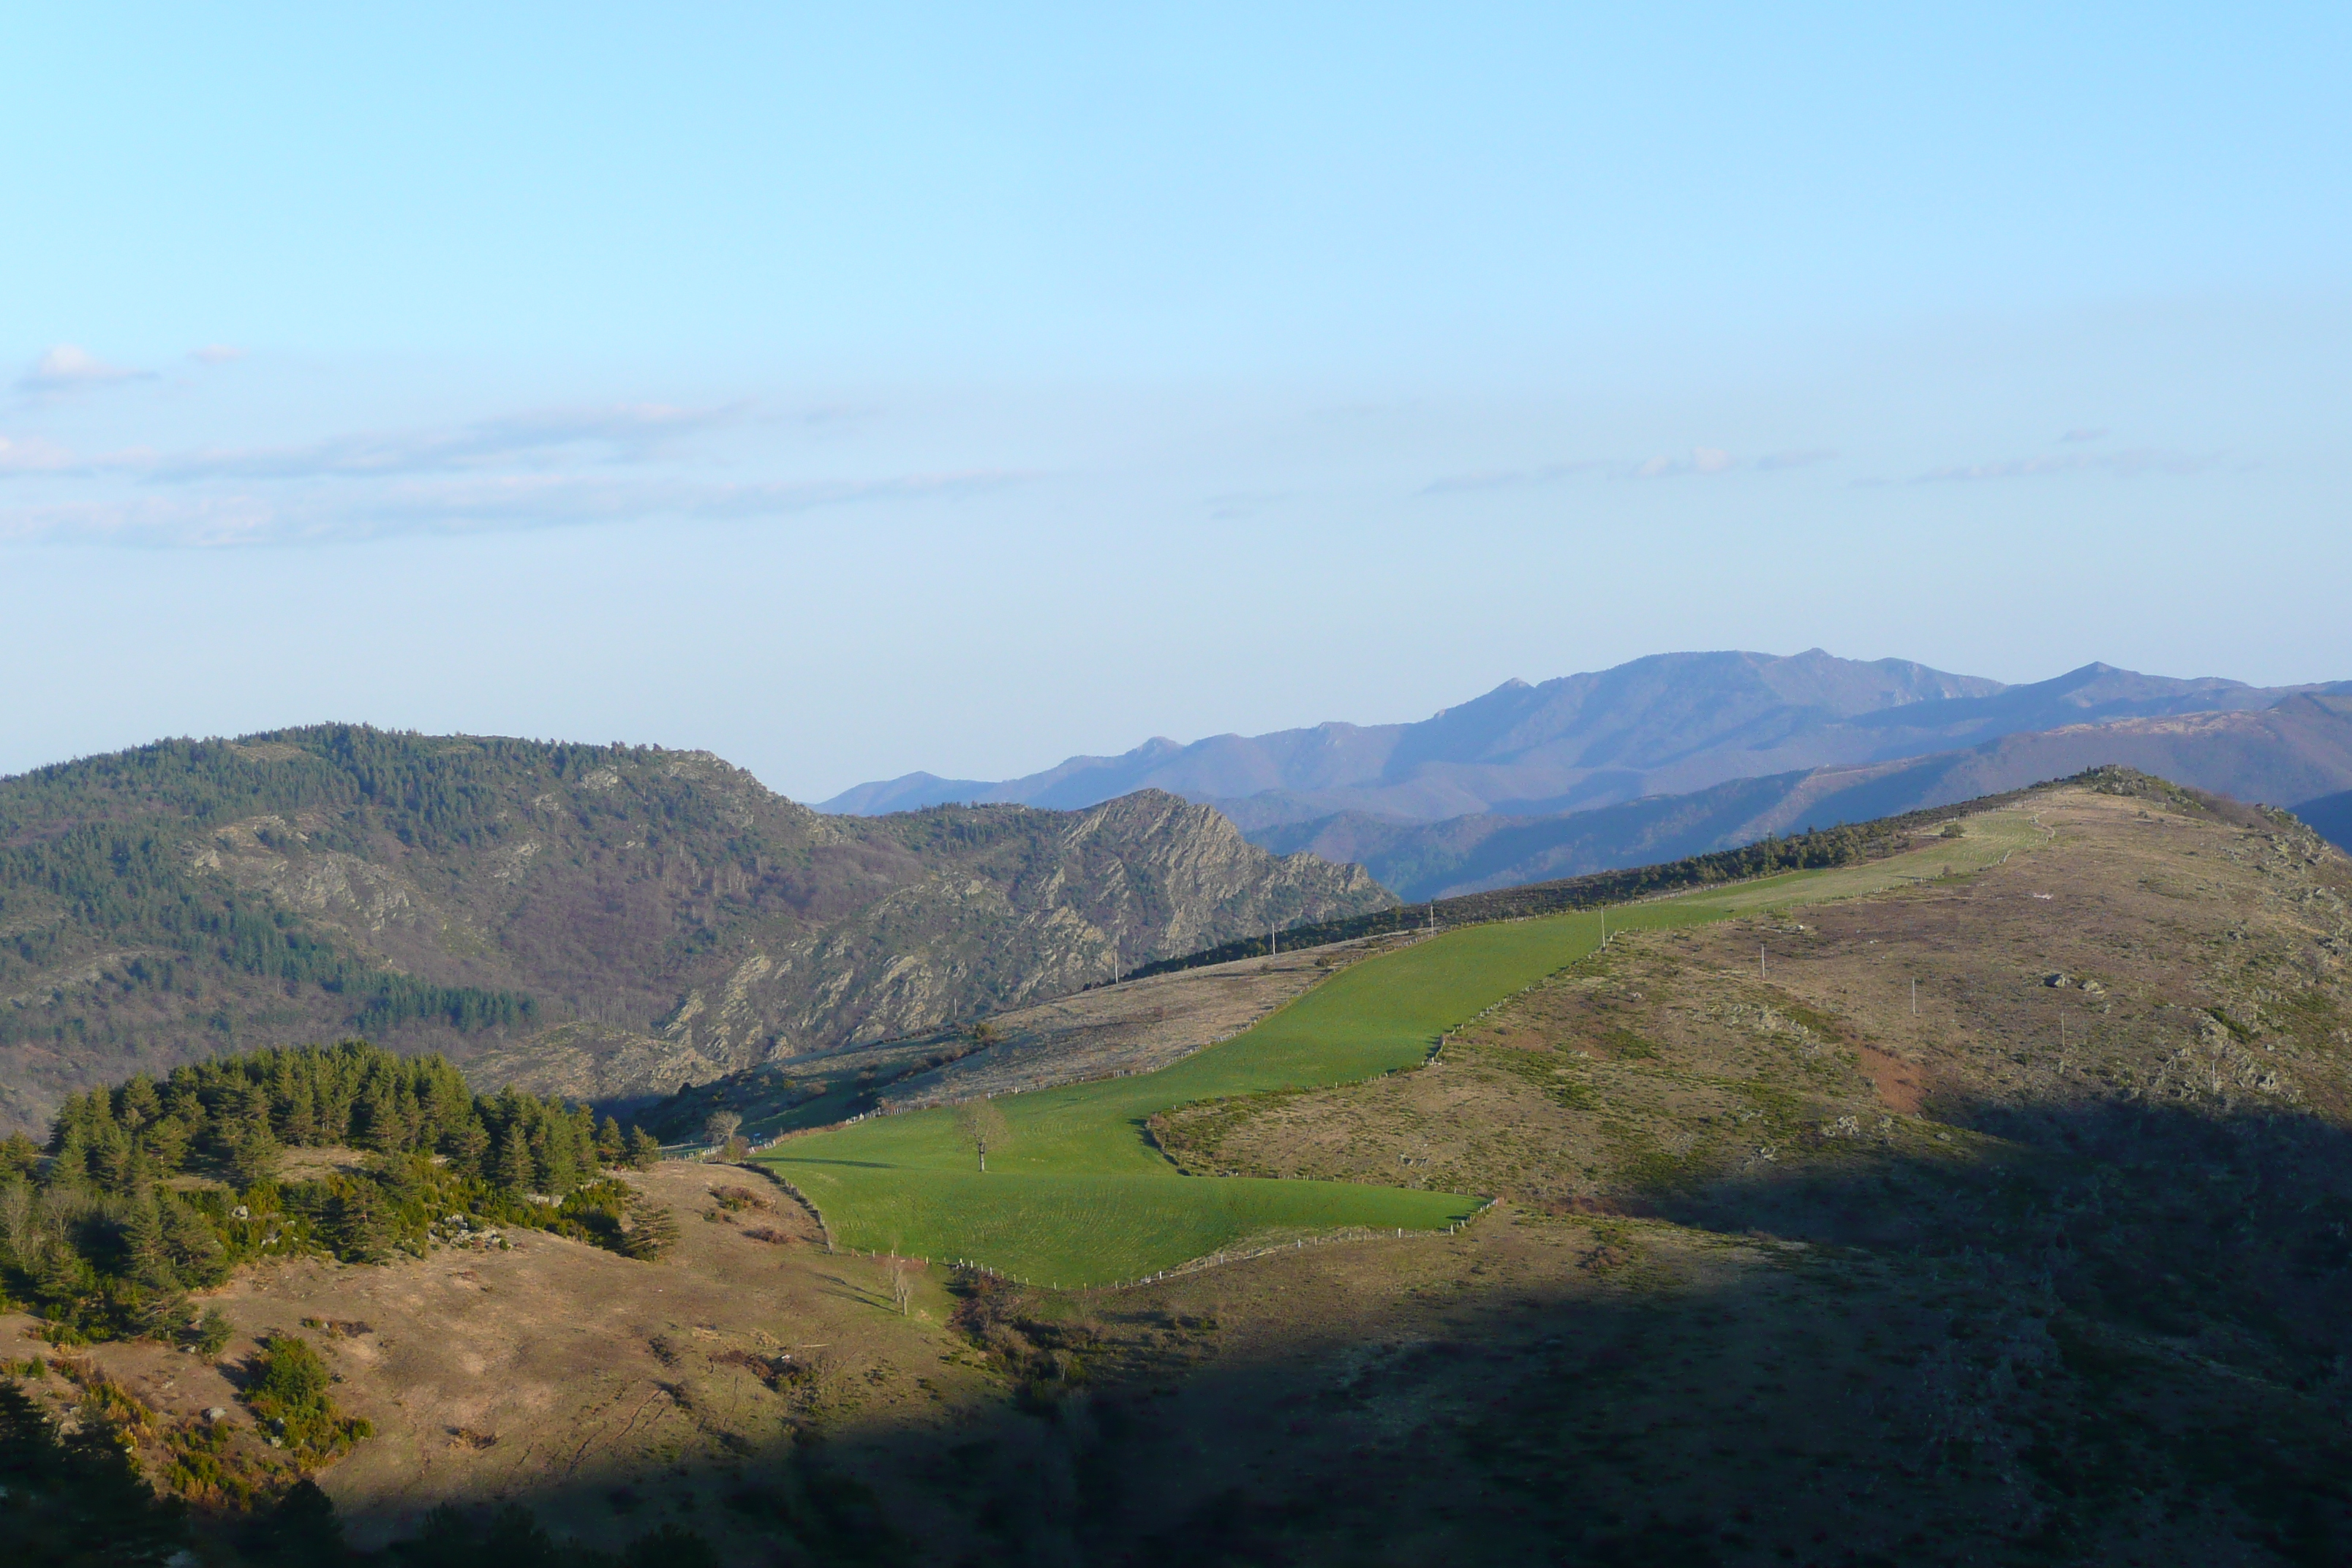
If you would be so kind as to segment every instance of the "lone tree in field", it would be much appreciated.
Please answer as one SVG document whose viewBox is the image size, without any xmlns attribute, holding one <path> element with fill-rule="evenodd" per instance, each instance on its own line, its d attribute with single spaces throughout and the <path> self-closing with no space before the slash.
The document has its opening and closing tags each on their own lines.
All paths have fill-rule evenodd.
<svg viewBox="0 0 2352 1568">
<path fill-rule="evenodd" d="M 992 1142 L 1001 1146 L 1009 1138 L 1009 1130 L 1001 1112 L 988 1098 L 964 1103 L 957 1108 L 956 1118 L 959 1130 L 975 1145 L 980 1171 L 985 1172 L 988 1148 Z"/>
<path fill-rule="evenodd" d="M 705 1125 L 706 1135 L 713 1147 L 721 1153 L 730 1153 L 737 1131 L 743 1119 L 736 1111 L 722 1109 L 713 1111 L 707 1120 Z"/>
</svg>

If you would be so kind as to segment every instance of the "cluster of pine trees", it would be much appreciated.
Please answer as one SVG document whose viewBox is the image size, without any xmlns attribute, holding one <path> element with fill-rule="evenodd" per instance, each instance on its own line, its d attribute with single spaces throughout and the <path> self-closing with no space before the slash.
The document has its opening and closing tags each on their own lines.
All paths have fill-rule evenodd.
<svg viewBox="0 0 2352 1568">
<path fill-rule="evenodd" d="M 34 1306 L 48 1321 L 51 1337 L 67 1341 L 153 1333 L 205 1337 L 205 1324 L 188 1321 L 187 1290 L 219 1283 L 238 1258 L 318 1250 L 357 1262 L 399 1248 L 415 1251 L 455 1214 L 467 1225 L 544 1227 L 645 1256 L 646 1226 L 630 1224 L 631 1192 L 603 1174 L 611 1166 L 649 1166 L 660 1154 L 652 1135 L 578 1107 L 512 1089 L 477 1097 L 455 1068 L 438 1055 L 404 1058 L 356 1039 L 333 1046 L 268 1049 L 179 1068 L 160 1083 L 145 1076 L 68 1100 L 57 1116 L 46 1151 L 20 1134 L 0 1143 L 0 1295 Z M 276 1173 L 289 1146 L 367 1150 L 366 1167 L 281 1184 Z"/>
</svg>

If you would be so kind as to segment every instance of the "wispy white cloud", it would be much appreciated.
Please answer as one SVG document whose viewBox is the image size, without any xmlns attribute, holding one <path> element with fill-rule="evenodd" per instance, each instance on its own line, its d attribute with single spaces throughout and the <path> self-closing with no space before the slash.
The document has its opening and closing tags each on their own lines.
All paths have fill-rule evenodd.
<svg viewBox="0 0 2352 1568">
<path fill-rule="evenodd" d="M 0 437 L 0 475 L 50 474 L 68 471 L 76 468 L 76 460 L 68 449 L 45 437 L 35 436 L 17 438 Z"/>
<path fill-rule="evenodd" d="M 415 477 L 356 487 L 332 480 L 233 489 L 140 489 L 116 498 L 0 507 L 0 541 L 106 543 L 162 548 L 345 542 L 404 535 L 458 535 L 636 521 L 719 521 L 786 517 L 824 508 L 984 492 L 1024 482 L 1036 476 L 1016 471 L 978 470 L 856 480 L 715 483 L 697 479 L 572 474 Z"/>
<path fill-rule="evenodd" d="M 2180 476 L 2199 474 L 2220 465 L 2221 458 L 2138 448 L 2116 452 L 2075 452 L 1940 468 L 1916 476 L 1914 483 L 1965 482 L 2042 477 L 2072 473 L 2101 471 L 2125 477 L 2154 473 Z"/>
<path fill-rule="evenodd" d="M 1771 473 L 1826 461 L 1839 456 L 1833 449 L 1819 448 L 1785 450 L 1746 460 L 1725 449 L 1700 447 L 1682 456 L 1662 454 L 1638 460 L 1590 460 L 1552 464 L 1527 468 L 1485 470 L 1441 477 L 1423 486 L 1419 494 L 1435 495 L 1514 488 L 1553 482 L 1581 473 L 1624 479 L 1652 479 L 1695 475 L 1717 475 L 1740 470 Z"/>
<path fill-rule="evenodd" d="M 1633 470 L 1633 478 L 1655 479 L 1695 474 L 1708 475 L 1727 472 L 1738 466 L 1738 460 L 1727 450 L 1708 447 L 1695 447 L 1685 458 L 1662 455 L 1654 456 L 1640 463 Z"/>
<path fill-rule="evenodd" d="M 378 477 L 487 469 L 521 462 L 549 462 L 564 455 L 625 462 L 647 460 L 677 437 L 733 423 L 747 412 L 744 405 L 693 409 L 647 404 L 537 412 L 455 426 L 401 432 L 357 434 L 299 446 L 204 451 L 161 458 L 150 465 L 143 477 L 161 482 L 226 479 L 293 479 L 328 477 Z"/>
<path fill-rule="evenodd" d="M 608 464 L 643 463 L 665 456 L 668 444 L 686 435 L 734 423 L 744 412 L 744 405 L 687 410 L 655 404 L 587 409 L 544 411 L 463 426 L 404 432 L 355 434 L 297 446 L 168 452 L 135 447 L 79 458 L 37 437 L 26 445 L 39 449 L 40 460 L 11 462 L 0 447 L 0 474 L 69 471 L 89 476 L 122 476 L 161 484 L 218 481 L 378 478 L 587 462 Z"/>
<path fill-rule="evenodd" d="M 698 407 L 630 404 L 531 412 L 457 426 L 343 436 L 303 444 L 186 451 L 77 451 L 47 437 L 0 437 L 0 479 L 23 500 L 0 508 L 0 540 L 205 546 L 360 540 L 395 534 L 511 531 L 640 519 L 697 520 L 784 516 L 826 507 L 970 491 L 1020 482 L 1027 474 L 979 469 L 841 480 L 734 479 L 715 474 L 686 438 L 748 419 L 747 404 Z"/>
<path fill-rule="evenodd" d="M 1549 483 L 1577 474 L 1597 470 L 1605 466 L 1594 460 L 1550 464 L 1525 469 L 1488 470 L 1441 477 L 1423 486 L 1420 492 L 1424 495 L 1455 493 L 1513 488 Z"/>
<path fill-rule="evenodd" d="M 246 358 L 246 350 L 230 345 L 215 343 L 203 346 L 190 352 L 189 357 L 198 363 L 209 365 L 217 365 L 235 362 Z"/>
<path fill-rule="evenodd" d="M 1759 471 L 1778 471 L 1810 466 L 1833 459 L 1840 455 L 1836 450 L 1826 448 L 1804 448 L 1766 454 L 1754 460 L 1753 467 Z"/>
<path fill-rule="evenodd" d="M 19 391 L 39 395 L 59 395 L 147 377 L 152 374 L 109 363 L 77 345 L 58 343 L 41 353 L 16 384 Z"/>
</svg>

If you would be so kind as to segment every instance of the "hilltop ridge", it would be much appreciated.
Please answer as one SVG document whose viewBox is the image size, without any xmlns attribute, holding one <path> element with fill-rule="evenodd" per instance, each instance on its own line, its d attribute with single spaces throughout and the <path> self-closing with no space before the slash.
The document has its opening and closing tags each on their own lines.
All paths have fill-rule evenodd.
<svg viewBox="0 0 2352 1568">
<path fill-rule="evenodd" d="M 622 1104 L 765 1059 L 906 1032 L 1079 988 L 1139 963 L 1266 926 L 1382 906 L 1390 899 L 1361 869 L 1258 850 L 1215 811 L 1153 792 L 1070 813 L 1012 806 L 944 807 L 885 818 L 829 817 L 785 799 L 709 753 L 318 726 L 218 742 L 172 741 L 0 781 L 0 1124 L 41 1125 L 60 1097 L 99 1081 L 236 1049 L 362 1033 L 404 1050 L 441 1049 L 478 1082 Z"/>
<path fill-rule="evenodd" d="M 1352 1204 L 1493 1198 L 1466 1226 L 1276 1224 L 1126 1285 L 1068 1290 L 965 1266 L 966 1229 L 900 1240 L 806 1186 L 720 1162 L 612 1173 L 610 1200 L 670 1235 L 656 1259 L 538 1230 L 493 1246 L 464 1226 L 378 1268 L 335 1266 L 309 1246 L 206 1294 L 220 1354 L 127 1338 L 32 1363 L 26 1397 L 97 1420 L 163 1485 L 200 1491 L 203 1476 L 168 1463 L 214 1406 L 250 1405 L 247 1367 L 290 1321 L 312 1334 L 338 1408 L 375 1429 L 318 1478 L 357 1547 L 541 1530 L 613 1551 L 685 1519 L 725 1563 L 768 1562 L 781 1541 L 811 1561 L 1434 1563 L 2135 1562 L 2336 1563 L 2352 1539 L 2343 1418 L 2347 1350 L 2352 864 L 2292 817 L 2110 769 L 1958 810 L 1898 859 L 1746 884 L 1717 921 L 1627 921 L 1533 984 L 1495 972 L 1424 1019 L 1436 1037 L 1399 1070 L 1309 1084 L 1284 1066 L 1147 1118 L 1159 1190 L 1297 1196 L 1311 1183 Z M 1037 1009 L 1012 1060 L 966 1058 L 967 1081 L 908 1086 L 968 1095 L 1052 1065 L 1150 1069 L 1294 994 L 1309 1013 L 1356 982 L 1421 1005 L 1464 976 L 1428 961 L 1462 938 L 1536 939 L 1568 914 L 1363 950 L 1318 982 L 1319 951 L 1091 991 L 1079 1007 Z M 1022 1208 L 1069 1130 L 1024 1092 L 989 1137 L 989 1187 Z M 1108 1202 L 1065 1214 L 1090 1248 L 1129 1213 Z M 857 1128 L 903 1137 L 933 1112 Z M 479 1521 L 491 1495 L 519 1512 Z"/>
<path fill-rule="evenodd" d="M 2005 735 L 2114 720 L 2262 709 L 2309 687 L 2259 688 L 2221 678 L 2171 679 L 2094 662 L 2044 681 L 2013 686 L 1899 659 L 1850 660 L 1815 648 L 1790 657 L 1740 651 L 1667 653 L 1534 684 L 1515 679 L 1417 722 L 1367 725 L 1334 722 L 1254 736 L 1222 734 L 1186 744 L 1158 737 L 1118 757 L 1079 756 L 1025 777 L 992 783 L 919 773 L 855 786 L 823 804 L 831 812 L 879 813 L 946 801 L 1007 801 L 1071 808 L 1150 786 L 1218 805 L 1249 832 L 1349 811 L 1394 821 L 1428 822 L 1472 814 L 1548 815 L 1708 788 L 1729 780 L 1834 765 L 1864 764 L 1972 747 Z"/>
<path fill-rule="evenodd" d="M 2352 819 L 2329 802 L 2352 784 L 2352 695 L 2295 692 L 2263 709 L 2111 720 L 2003 736 L 1972 748 L 1885 763 L 1830 766 L 1729 781 L 1688 794 L 1654 795 L 1585 810 L 1549 814 L 1478 813 L 1433 823 L 1402 822 L 1356 810 L 1252 830 L 1251 840 L 1283 854 L 1308 850 L 1328 859 L 1359 863 L 1408 900 L 1448 897 L 1722 849 L 1817 824 L 1850 823 L 1956 803 L 2103 765 L 2128 766 L 2238 799 L 2287 805 L 2338 845 L 2352 845 Z"/>
</svg>

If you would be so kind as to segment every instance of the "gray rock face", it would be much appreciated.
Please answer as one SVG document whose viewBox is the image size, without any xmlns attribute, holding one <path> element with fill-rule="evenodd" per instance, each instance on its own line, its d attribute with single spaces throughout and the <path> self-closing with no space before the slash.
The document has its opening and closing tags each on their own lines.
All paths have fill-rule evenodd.
<svg viewBox="0 0 2352 1568">
<path fill-rule="evenodd" d="M 940 808 L 879 818 L 825 816 L 772 794 L 746 773 L 708 754 L 324 728 L 238 742 L 173 742 L 0 783 L 0 1126 L 42 1126 L 65 1092 L 215 1053 L 362 1034 L 398 1049 L 444 1051 L 480 1086 L 627 1101 L 813 1050 L 909 1033 L 1077 990 L 1147 963 L 1284 925 L 1379 909 L 1392 900 L 1361 868 L 1256 848 L 1215 810 L 1150 791 L 1070 813 L 1008 805 Z"/>
<path fill-rule="evenodd" d="M 727 971 L 691 989 L 652 1037 L 555 1030 L 501 1059 L 500 1074 L 528 1088 L 600 1099 L 671 1090 L 743 1068 L 847 1045 L 892 1039 L 1076 992 L 1159 957 L 1185 953 L 1262 930 L 1392 902 L 1364 870 L 1301 854 L 1277 858 L 1253 846 L 1217 811 L 1150 791 L 1074 814 L 1021 813 L 1024 819 L 1052 818 L 1049 834 L 1025 848 L 1016 875 L 958 867 L 897 889 L 836 922 L 751 947 Z"/>
</svg>

